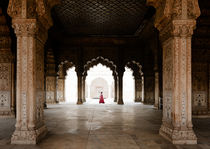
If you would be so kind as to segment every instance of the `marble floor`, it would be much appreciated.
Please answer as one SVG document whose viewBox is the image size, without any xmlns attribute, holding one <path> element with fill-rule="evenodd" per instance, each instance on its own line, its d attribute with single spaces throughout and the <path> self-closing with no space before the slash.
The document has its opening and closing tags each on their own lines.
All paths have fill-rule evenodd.
<svg viewBox="0 0 210 149">
<path fill-rule="evenodd" d="M 210 149 L 210 119 L 207 118 L 203 119 L 193 119 L 194 128 L 198 139 L 198 145 L 174 145 L 158 135 L 158 133 L 161 123 L 161 111 L 153 108 L 153 106 L 148 105 L 128 103 L 124 105 L 117 105 L 106 100 L 106 104 L 98 104 L 97 101 L 91 101 L 82 105 L 68 104 L 48 105 L 48 109 L 45 109 L 45 120 L 49 131 L 44 140 L 37 145 L 10 145 L 10 138 L 14 129 L 15 119 L 0 118 L 0 149 Z"/>
</svg>

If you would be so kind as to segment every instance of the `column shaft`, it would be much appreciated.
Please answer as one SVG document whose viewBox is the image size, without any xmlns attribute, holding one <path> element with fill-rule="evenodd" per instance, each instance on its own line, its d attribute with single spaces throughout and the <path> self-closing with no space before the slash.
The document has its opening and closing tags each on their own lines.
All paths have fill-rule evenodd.
<svg viewBox="0 0 210 149">
<path fill-rule="evenodd" d="M 36 19 L 13 19 L 13 25 L 17 38 L 17 107 L 16 128 L 14 134 L 12 135 L 11 142 L 13 144 L 36 144 L 38 140 L 40 140 L 46 134 L 47 130 L 43 120 L 43 116 L 44 94 L 44 45 L 45 41 L 43 40 L 36 34 L 39 27 Z"/>
<path fill-rule="evenodd" d="M 121 74 L 119 75 L 118 86 L 118 104 L 124 104 L 123 99 L 123 74 Z"/>
<path fill-rule="evenodd" d="M 87 78 L 83 76 L 82 79 L 82 102 L 86 102 L 85 91 L 85 78 Z"/>
<path fill-rule="evenodd" d="M 61 77 L 58 77 L 57 80 L 57 102 L 65 102 L 65 78 Z"/>
<path fill-rule="evenodd" d="M 46 76 L 46 103 L 49 104 L 55 104 L 56 102 L 56 76 Z"/>
<path fill-rule="evenodd" d="M 141 102 L 142 100 L 142 80 L 139 78 L 135 78 L 135 102 Z"/>
<path fill-rule="evenodd" d="M 82 104 L 83 103 L 82 96 L 82 75 L 78 73 L 77 72 L 78 76 L 78 99 L 77 104 Z"/>
<path fill-rule="evenodd" d="M 169 38 L 163 42 L 163 114 L 162 125 L 160 129 L 160 134 L 175 144 L 197 144 L 197 139 L 192 128 L 192 120 L 191 89 L 192 89 L 191 84 L 191 39 L 192 31 L 196 23 L 194 20 L 175 20 L 171 22 L 173 30 L 173 35 Z"/>
<path fill-rule="evenodd" d="M 118 100 L 118 81 L 117 77 L 115 77 L 114 82 L 114 102 L 117 102 Z"/>
<path fill-rule="evenodd" d="M 154 107 L 158 108 L 159 106 L 159 72 L 155 72 L 155 102 Z"/>
</svg>

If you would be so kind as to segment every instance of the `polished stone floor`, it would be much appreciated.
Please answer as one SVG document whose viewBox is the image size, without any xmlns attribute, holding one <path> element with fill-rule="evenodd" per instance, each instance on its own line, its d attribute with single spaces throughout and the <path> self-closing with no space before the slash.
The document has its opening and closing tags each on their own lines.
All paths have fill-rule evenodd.
<svg viewBox="0 0 210 149">
<path fill-rule="evenodd" d="M 174 145 L 169 142 L 157 134 L 161 124 L 161 111 L 154 109 L 153 106 L 140 104 L 133 104 L 133 103 L 122 105 L 117 105 L 106 100 L 106 104 L 98 104 L 97 101 L 93 101 L 83 104 L 83 105 L 67 104 L 49 105 L 45 112 L 46 125 L 47 125 L 49 132 L 45 139 L 37 145 L 10 145 L 10 138 L 14 129 L 15 119 L 10 119 L 0 118 L 0 149 L 210 149 L 210 119 L 207 118 L 203 119 L 194 119 L 193 122 L 195 131 L 198 137 L 198 145 Z"/>
</svg>

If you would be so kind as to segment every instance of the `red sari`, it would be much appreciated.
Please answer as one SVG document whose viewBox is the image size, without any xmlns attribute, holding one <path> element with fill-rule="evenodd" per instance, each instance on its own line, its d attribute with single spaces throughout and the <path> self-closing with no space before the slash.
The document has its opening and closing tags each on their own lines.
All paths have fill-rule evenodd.
<svg viewBox="0 0 210 149">
<path fill-rule="evenodd" d="M 105 103 L 104 100 L 103 95 L 100 95 L 100 98 L 99 103 Z"/>
</svg>

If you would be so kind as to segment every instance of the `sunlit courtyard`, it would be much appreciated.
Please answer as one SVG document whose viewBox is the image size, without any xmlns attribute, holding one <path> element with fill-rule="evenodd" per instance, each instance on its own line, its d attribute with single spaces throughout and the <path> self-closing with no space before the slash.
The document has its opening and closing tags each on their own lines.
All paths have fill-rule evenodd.
<svg viewBox="0 0 210 149">
<path fill-rule="evenodd" d="M 94 66 L 88 70 L 87 75 L 85 82 L 85 94 L 86 104 L 93 104 L 98 103 L 101 92 L 102 93 L 105 101 L 105 104 L 113 104 L 114 102 L 115 91 L 114 88 L 114 83 L 113 73 L 111 69 L 110 68 L 99 63 L 98 65 Z M 77 99 L 78 95 L 77 96 L 78 91 L 77 86 L 78 85 L 77 80 L 77 75 L 75 69 L 75 67 L 72 67 L 68 69 L 67 74 L 65 81 L 65 95 L 66 103 L 77 103 Z M 123 98 L 125 103 L 134 103 L 135 84 L 132 70 L 126 67 L 125 70 L 123 77 Z"/>
</svg>

